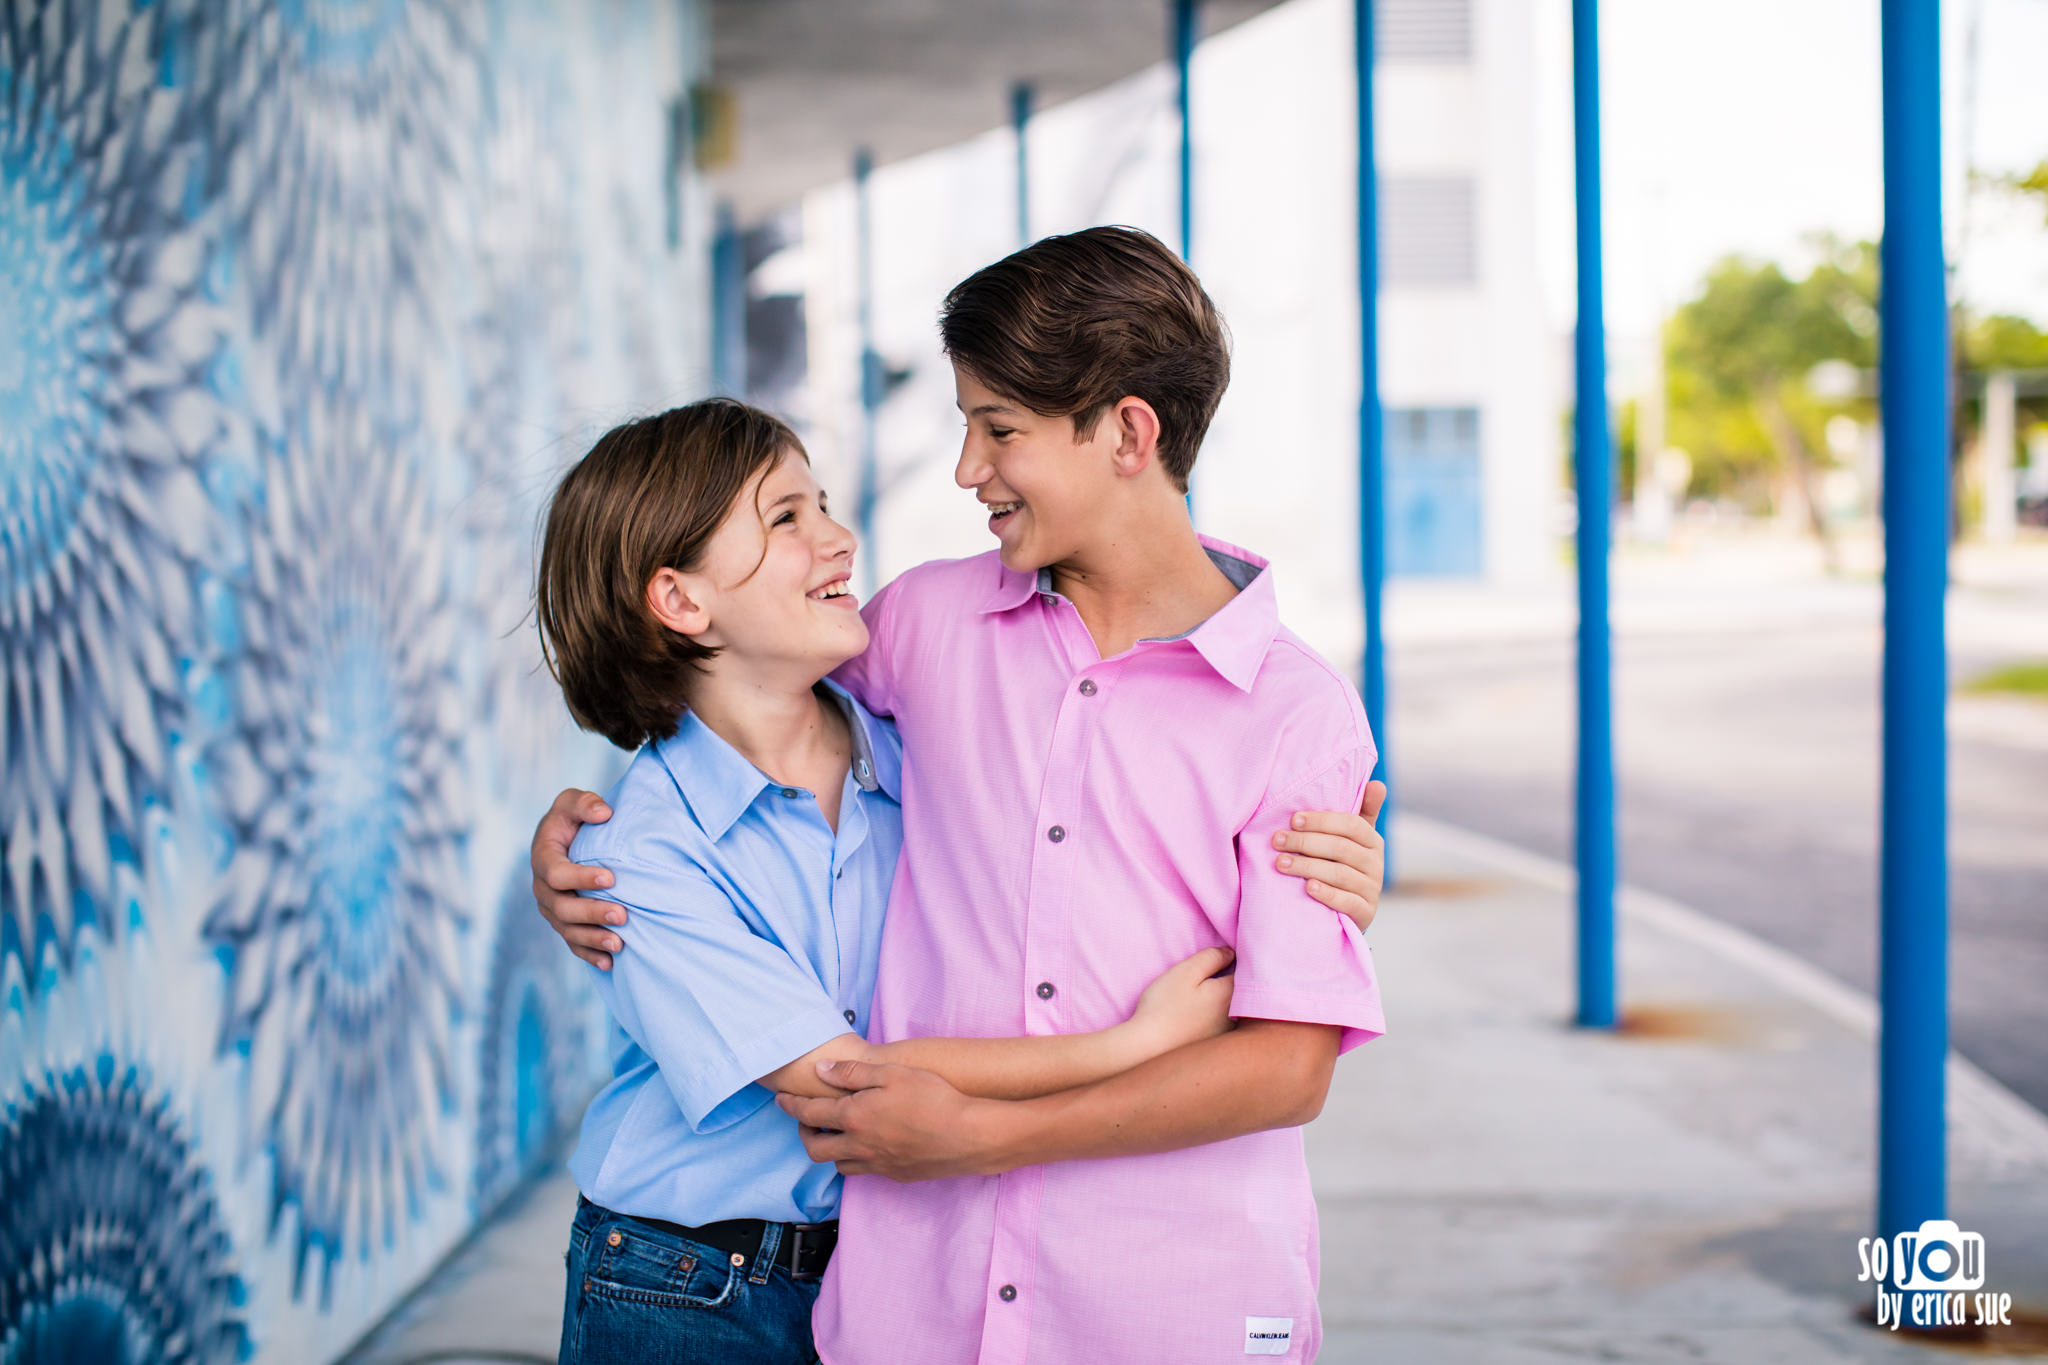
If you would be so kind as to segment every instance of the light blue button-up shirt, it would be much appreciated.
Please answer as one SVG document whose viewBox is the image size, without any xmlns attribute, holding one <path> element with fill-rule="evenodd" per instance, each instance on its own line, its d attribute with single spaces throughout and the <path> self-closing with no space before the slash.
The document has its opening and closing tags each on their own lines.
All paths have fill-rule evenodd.
<svg viewBox="0 0 2048 1365">
<path fill-rule="evenodd" d="M 835 684 L 825 684 L 848 714 L 855 749 L 834 835 L 812 794 L 771 780 L 691 713 L 669 740 L 643 747 L 608 797 L 613 817 L 579 831 L 572 858 L 612 870 L 614 886 L 591 894 L 622 903 L 631 911 L 610 973 L 592 970 L 613 1020 L 613 1080 L 589 1105 L 569 1168 L 587 1198 L 614 1211 L 696 1226 L 734 1217 L 813 1223 L 838 1216 L 840 1179 L 832 1166 L 810 1161 L 795 1123 L 756 1080 L 844 1032 L 866 1032 L 887 899 L 902 843 L 900 800 L 901 749 L 893 724 L 872 716 Z"/>
</svg>

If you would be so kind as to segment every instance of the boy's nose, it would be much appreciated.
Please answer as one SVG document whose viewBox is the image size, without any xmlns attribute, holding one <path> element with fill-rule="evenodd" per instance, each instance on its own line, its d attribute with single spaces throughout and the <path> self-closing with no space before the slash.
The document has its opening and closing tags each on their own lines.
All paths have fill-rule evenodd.
<svg viewBox="0 0 2048 1365">
<path fill-rule="evenodd" d="M 955 477 L 956 485 L 966 490 L 973 490 L 989 480 L 993 472 L 990 463 L 977 453 L 975 442 L 970 435 L 963 443 L 961 454 L 956 464 Z"/>
</svg>

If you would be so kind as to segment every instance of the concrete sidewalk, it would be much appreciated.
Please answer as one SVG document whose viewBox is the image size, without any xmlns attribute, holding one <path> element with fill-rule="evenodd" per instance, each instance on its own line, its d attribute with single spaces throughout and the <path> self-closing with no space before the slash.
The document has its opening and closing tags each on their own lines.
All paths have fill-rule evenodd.
<svg viewBox="0 0 2048 1365">
<path fill-rule="evenodd" d="M 1568 869 L 1412 816 L 1395 830 L 1405 894 L 1390 896 L 1372 933 L 1391 1032 L 1348 1058 L 1308 1145 L 1322 1210 L 1326 1364 L 1459 1361 L 1509 1365 L 1558 1359 L 1814 1363 L 1927 1359 L 1928 1349 L 1856 1321 L 1873 1288 L 1858 1284 L 1857 1240 L 1872 1224 L 1875 1110 L 1874 1012 L 1869 1003 L 1794 959 L 1690 910 L 1635 892 L 1622 897 L 1621 982 L 1630 1028 L 1615 1036 L 1572 1029 L 1574 940 Z M 1951 1065 L 1950 1217 L 1986 1237 L 1987 1289 L 2005 1291 L 2036 1314 L 2048 1307 L 2048 1121 L 1960 1061 Z M 2016 1354 L 2023 1329 L 1999 1329 L 1985 1345 Z M 2048 1357 L 2048 1334 L 2028 1343 Z"/>
<path fill-rule="evenodd" d="M 1615 1036 L 1571 1028 L 1573 936 L 1568 871 L 1529 855 L 1411 816 L 1396 831 L 1403 890 L 1389 897 L 1372 932 L 1391 1033 L 1348 1056 L 1307 1144 L 1321 1202 L 1326 1365 L 1462 1362 L 1502 1365 L 1569 1360 L 1814 1365 L 1819 1362 L 1941 1360 L 1950 1354 L 1858 1322 L 1874 1293 L 1858 1282 L 1857 1242 L 1871 1222 L 1875 1089 L 1871 1004 L 1796 961 L 1697 912 L 1633 892 L 1623 898 L 1622 980 L 1631 1026 Z M 561 1253 L 575 1190 L 558 1174 L 526 1192 L 350 1358 L 362 1365 L 465 1360 L 553 1360 L 562 1291 Z M 1951 1067 L 1951 1218 L 1986 1237 L 1987 1290 L 2008 1292 L 2036 1326 L 1998 1329 L 1956 1351 L 2048 1359 L 2048 1122 L 1962 1062 Z"/>
</svg>

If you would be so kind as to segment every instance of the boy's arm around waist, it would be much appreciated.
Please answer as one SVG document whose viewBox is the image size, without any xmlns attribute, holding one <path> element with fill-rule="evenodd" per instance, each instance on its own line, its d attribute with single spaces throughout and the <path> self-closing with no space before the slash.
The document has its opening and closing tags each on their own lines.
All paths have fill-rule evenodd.
<svg viewBox="0 0 2048 1365">
<path fill-rule="evenodd" d="M 1000 1100 L 1029 1099 L 1092 1083 L 1127 1070 L 1193 1042 L 1219 1034 L 1230 1027 L 1231 977 L 1217 975 L 1233 961 L 1230 950 L 1210 947 L 1168 969 L 1144 991 L 1132 1016 L 1119 1024 L 1086 1033 L 1000 1037 L 922 1037 L 872 1045 L 851 1034 L 841 1035 L 760 1080 L 774 1091 L 807 1097 L 836 1097 L 847 1092 L 824 1078 L 836 1067 L 856 1062 L 922 1069 L 935 1074 L 951 1088 L 968 1095 Z"/>
<path fill-rule="evenodd" d="M 1238 837 L 1240 891 L 1234 1032 L 1178 1049 L 1112 1078 L 1040 1098 L 1005 1103 L 964 1096 L 938 1078 L 900 1067 L 855 1063 L 838 1066 L 827 1079 L 854 1092 L 841 1099 L 778 1099 L 805 1127 L 805 1143 L 815 1160 L 833 1160 L 846 1173 L 878 1173 L 902 1180 L 996 1172 L 1044 1162 L 1175 1150 L 1307 1122 L 1319 1114 L 1340 1052 L 1384 1031 L 1371 957 L 1355 925 L 1341 915 L 1300 915 L 1299 890 L 1269 864 L 1268 840 L 1298 809 L 1334 807 L 1356 799 L 1372 763 L 1370 742 L 1343 750 L 1314 773 L 1269 793 Z"/>
<path fill-rule="evenodd" d="M 804 1142 L 814 1160 L 835 1162 L 843 1173 L 874 1173 L 905 1181 L 999 1172 L 1044 1162 L 1169 1151 L 1308 1122 L 1320 1112 L 1340 1045 L 1337 1027 L 1276 1020 L 1245 1020 L 1231 1033 L 1174 1051 L 1112 1078 L 1043 1097 L 1016 1102 L 965 1096 L 928 1071 L 851 1061 L 833 1069 L 833 1078 L 853 1091 L 837 1100 L 778 1096 L 778 1102 L 804 1125 Z"/>
</svg>

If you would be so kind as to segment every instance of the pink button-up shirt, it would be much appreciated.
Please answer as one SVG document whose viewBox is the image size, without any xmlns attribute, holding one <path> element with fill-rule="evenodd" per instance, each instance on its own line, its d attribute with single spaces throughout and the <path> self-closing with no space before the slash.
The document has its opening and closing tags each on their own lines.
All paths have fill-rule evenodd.
<svg viewBox="0 0 2048 1365">
<path fill-rule="evenodd" d="M 1144 987 L 1166 968 L 1208 945 L 1236 948 L 1235 1016 L 1341 1025 L 1346 1049 L 1384 1030 L 1371 955 L 1357 929 L 1273 869 L 1270 837 L 1299 809 L 1357 809 L 1376 751 L 1354 688 L 1278 621 L 1270 570 L 1244 550 L 1204 541 L 1242 591 L 1193 633 L 1101 658 L 1074 606 L 1032 576 L 1003 569 L 996 555 L 919 566 L 890 584 L 865 608 L 873 643 L 838 676 L 873 711 L 896 715 L 904 745 L 904 844 L 884 931 L 869 1038 L 1050 1034 L 1101 1029 L 1127 1018 Z M 814 1316 L 818 1348 L 828 1365 L 1041 1365 L 1221 1362 L 1258 1354 L 1310 1360 L 1319 1348 L 1317 1223 L 1299 1129 L 1280 1129 L 1164 1154 L 1077 1161 L 911 1184 L 855 1175 L 844 1183 L 841 1235 Z"/>
</svg>

